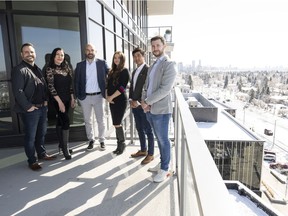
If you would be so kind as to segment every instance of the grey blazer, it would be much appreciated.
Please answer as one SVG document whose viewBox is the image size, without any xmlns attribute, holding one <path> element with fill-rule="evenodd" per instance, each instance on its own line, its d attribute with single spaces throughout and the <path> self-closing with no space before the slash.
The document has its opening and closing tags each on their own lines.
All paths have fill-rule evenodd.
<svg viewBox="0 0 288 216">
<path fill-rule="evenodd" d="M 176 74 L 175 63 L 170 60 L 168 56 L 164 56 L 164 57 L 161 61 L 157 66 L 156 73 L 154 73 L 152 90 L 152 94 L 147 97 L 147 90 L 149 83 L 149 77 L 152 66 L 149 69 L 147 75 L 146 82 L 145 82 L 142 94 L 142 100 L 145 100 L 147 104 L 151 106 L 150 112 L 153 114 L 168 114 L 173 112 L 172 96 L 171 92 L 174 85 L 175 77 L 176 79 Z"/>
</svg>

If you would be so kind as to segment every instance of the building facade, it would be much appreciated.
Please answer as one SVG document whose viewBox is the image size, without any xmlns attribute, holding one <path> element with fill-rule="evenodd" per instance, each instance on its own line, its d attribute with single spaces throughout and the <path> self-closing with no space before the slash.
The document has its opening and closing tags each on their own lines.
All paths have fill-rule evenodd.
<svg viewBox="0 0 288 216">
<path fill-rule="evenodd" d="M 169 1 L 168 8 L 165 2 L 141 0 L 91 0 L 81 1 L 76 0 L 72 1 L 0 1 L 0 127 L 0 147 L 18 145 L 22 143 L 23 127 L 18 115 L 13 111 L 14 99 L 11 86 L 11 69 L 21 61 L 20 56 L 20 48 L 23 43 L 30 42 L 35 46 L 37 56 L 36 63 L 42 69 L 46 62 L 45 55 L 51 53 L 54 48 L 61 47 L 69 56 L 72 67 L 75 68 L 77 63 L 85 58 L 83 51 L 86 43 L 93 43 L 97 50 L 97 57 L 107 60 L 108 65 L 111 65 L 113 53 L 117 50 L 124 52 L 126 56 L 127 68 L 132 71 L 133 67 L 132 50 L 136 47 L 140 47 L 147 51 L 148 33 L 148 15 L 165 14 L 173 13 L 173 1 Z M 76 109 L 71 111 L 71 117 L 72 121 L 71 130 L 71 140 L 85 139 L 82 115 L 79 105 Z M 48 116 L 48 131 L 46 137 L 47 141 L 55 139 L 54 126 L 55 115 L 53 109 L 49 109 Z M 157 8 L 162 8 L 159 12 L 157 12 Z"/>
</svg>

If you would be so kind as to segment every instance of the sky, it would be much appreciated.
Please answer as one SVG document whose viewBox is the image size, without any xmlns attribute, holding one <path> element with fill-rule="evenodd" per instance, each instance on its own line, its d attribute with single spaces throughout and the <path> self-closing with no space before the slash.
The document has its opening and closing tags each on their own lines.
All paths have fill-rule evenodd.
<svg viewBox="0 0 288 216">
<path fill-rule="evenodd" d="M 288 68 L 288 0 L 188 0 L 174 0 L 174 14 L 167 16 L 155 16 L 149 17 L 149 26 L 173 25 L 173 33 L 174 50 L 172 56 L 173 60 L 187 64 L 191 64 L 193 59 L 197 63 L 201 60 L 202 65 L 209 66 L 223 67 L 254 68 L 283 67 Z"/>
</svg>

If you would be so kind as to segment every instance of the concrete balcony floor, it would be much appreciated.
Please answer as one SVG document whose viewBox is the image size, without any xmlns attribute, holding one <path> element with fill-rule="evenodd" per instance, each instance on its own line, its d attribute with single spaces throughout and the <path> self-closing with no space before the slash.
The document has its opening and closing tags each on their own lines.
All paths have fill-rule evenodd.
<svg viewBox="0 0 288 216">
<path fill-rule="evenodd" d="M 148 165 L 140 165 L 142 158 L 136 159 L 130 157 L 130 154 L 136 152 L 139 148 L 139 144 L 137 140 L 135 144 L 129 144 L 123 154 L 119 156 L 115 156 L 112 152 L 116 147 L 116 140 L 106 140 L 106 151 L 100 151 L 97 144 L 95 150 L 91 151 L 86 150 L 87 142 L 79 142 L 70 144 L 74 152 L 72 160 L 65 160 L 63 155 L 58 155 L 57 144 L 48 145 L 46 146 L 48 154 L 57 154 L 57 159 L 53 161 L 41 161 L 42 171 L 33 171 L 28 168 L 26 156 L 23 148 L 0 149 L 0 207 L 2 216 L 15 215 L 28 216 L 35 215 L 56 216 L 71 215 L 96 216 L 137 215 L 162 216 L 179 215 L 177 180 L 176 175 L 172 176 L 167 180 L 161 183 L 154 183 L 152 178 L 155 174 L 147 171 L 148 167 L 156 165 L 160 161 L 158 148 L 156 142 L 155 151 L 155 159 Z"/>
</svg>

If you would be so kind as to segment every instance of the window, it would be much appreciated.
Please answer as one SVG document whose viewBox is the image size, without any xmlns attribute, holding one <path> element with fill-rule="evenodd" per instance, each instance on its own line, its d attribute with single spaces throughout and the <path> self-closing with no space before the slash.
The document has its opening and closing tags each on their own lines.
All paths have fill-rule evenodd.
<svg viewBox="0 0 288 216">
<path fill-rule="evenodd" d="M 112 14 L 106 10 L 104 12 L 104 17 L 105 21 L 104 19 L 105 26 L 106 28 L 114 32 L 114 19 Z"/>
<path fill-rule="evenodd" d="M 121 38 L 123 35 L 122 25 L 121 22 L 116 19 L 116 34 L 120 36 Z"/>
<path fill-rule="evenodd" d="M 59 17 L 55 16 L 51 17 L 47 16 L 38 16 L 14 15 L 16 37 L 18 52 L 16 53 L 20 53 L 20 48 L 23 42 L 31 42 L 35 46 L 35 50 L 37 54 L 36 64 L 41 68 L 45 65 L 45 54 L 51 53 L 54 48 L 59 47 L 63 48 L 65 52 L 70 55 L 72 65 L 75 68 L 77 62 L 81 61 L 80 37 L 79 26 L 79 22 L 78 18 L 66 17 Z"/>
<path fill-rule="evenodd" d="M 5 54 L 8 54 L 5 50 L 3 42 L 2 27 L 2 21 L 4 20 L 0 20 L 0 134 L 5 134 L 12 133 L 13 131 L 12 123 L 10 99 L 9 94 L 9 88 L 8 90 L 9 84 L 7 74 L 7 66 L 5 62 Z"/>
<path fill-rule="evenodd" d="M 120 4 L 117 0 L 115 3 L 115 11 L 118 17 L 119 16 L 121 19 L 122 17 L 122 7 L 120 6 L 121 2 Z"/>
<path fill-rule="evenodd" d="M 42 11 L 59 12 L 72 12 L 77 13 L 78 11 L 78 1 L 76 0 L 72 1 L 12 1 L 12 8 L 16 10 L 38 11 Z"/>
<path fill-rule="evenodd" d="M 118 37 L 116 37 L 116 50 L 119 51 L 123 52 L 123 42 L 122 38 Z"/>
<path fill-rule="evenodd" d="M 109 67 L 112 63 L 112 59 L 115 51 L 114 34 L 113 34 L 107 30 L 105 31 L 106 49 L 106 59 Z"/>
<path fill-rule="evenodd" d="M 74 70 L 77 62 L 81 61 L 80 35 L 79 28 L 79 19 L 72 17 L 48 16 L 18 15 L 14 15 L 15 29 L 16 40 L 17 46 L 17 52 L 20 56 L 20 49 L 22 44 L 26 42 L 31 42 L 35 47 L 36 55 L 37 53 L 36 64 L 41 68 L 43 68 L 46 62 L 45 59 L 45 55 L 51 53 L 54 48 L 59 47 L 63 48 L 66 54 L 70 55 L 71 63 Z M 53 102 L 49 102 L 48 107 L 48 125 L 52 127 L 56 122 L 56 112 L 53 105 Z M 71 115 L 70 122 L 71 124 L 78 123 L 77 121 L 83 122 L 81 114 L 75 118 L 74 117 L 75 113 L 78 114 L 71 109 Z M 19 60 L 21 59 L 19 55 Z"/>
<path fill-rule="evenodd" d="M 88 23 L 89 27 L 88 38 L 88 42 L 94 44 L 95 47 L 97 52 L 96 55 L 97 58 L 101 58 L 102 59 L 104 58 L 103 43 L 103 27 L 91 21 Z"/>
<path fill-rule="evenodd" d="M 1 1 L 0 2 L 0 9 L 5 9 L 5 2 Z"/>
<path fill-rule="evenodd" d="M 88 17 L 101 24 L 103 24 L 102 21 L 102 8 L 101 4 L 97 1 L 96 0 L 94 1 L 85 1 L 87 2 L 88 16 Z"/>
</svg>

